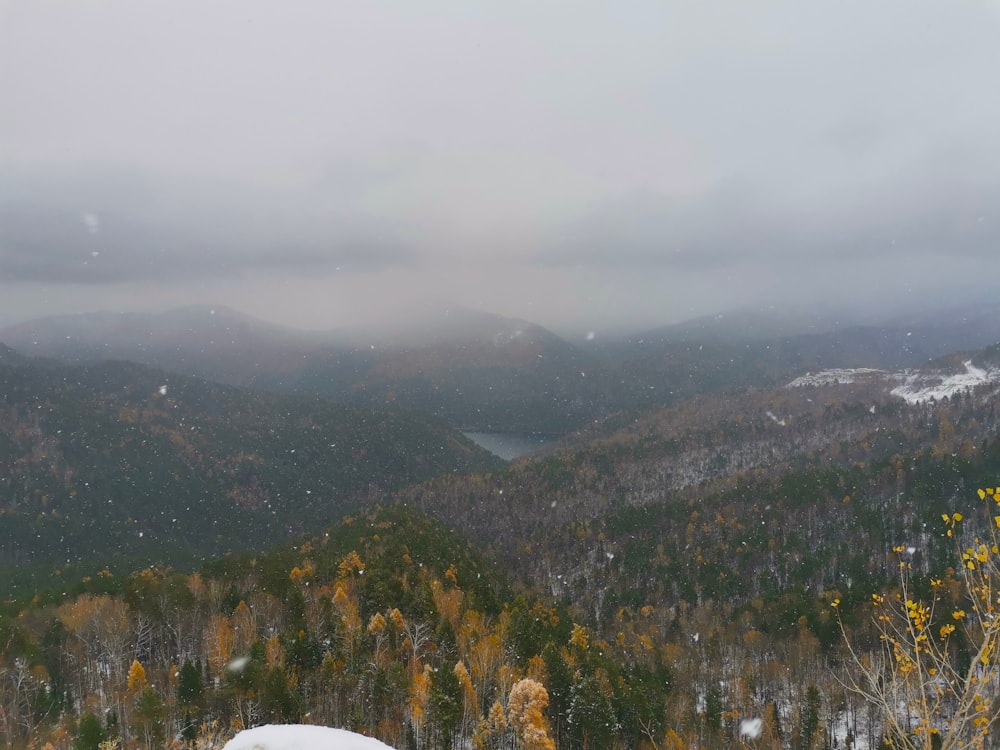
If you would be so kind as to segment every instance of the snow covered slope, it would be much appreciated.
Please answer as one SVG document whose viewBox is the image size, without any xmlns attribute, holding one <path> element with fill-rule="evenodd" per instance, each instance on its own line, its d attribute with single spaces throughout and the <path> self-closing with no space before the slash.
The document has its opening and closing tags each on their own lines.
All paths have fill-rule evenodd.
<svg viewBox="0 0 1000 750">
<path fill-rule="evenodd" d="M 931 373 L 906 371 L 900 376 L 904 382 L 891 390 L 891 394 L 902 398 L 909 403 L 917 403 L 933 399 L 937 400 L 946 396 L 950 397 L 959 392 L 966 391 L 978 385 L 1000 382 L 1000 369 L 995 368 L 985 369 L 974 366 L 970 359 L 963 363 L 966 372 L 958 373 Z"/>
<path fill-rule="evenodd" d="M 810 372 L 789 382 L 788 387 L 799 387 L 850 384 L 863 380 L 882 379 L 892 375 L 884 370 L 869 368 L 838 368 L 825 370 L 815 373 Z"/>
<path fill-rule="evenodd" d="M 789 383 L 787 387 L 821 386 L 825 385 L 882 382 L 891 387 L 888 393 L 913 404 L 950 397 L 984 384 L 1000 383 L 1000 367 L 990 366 L 978 366 L 970 359 L 963 362 L 964 371 L 924 368 L 894 372 L 865 368 L 827 370 L 799 377 Z"/>
</svg>

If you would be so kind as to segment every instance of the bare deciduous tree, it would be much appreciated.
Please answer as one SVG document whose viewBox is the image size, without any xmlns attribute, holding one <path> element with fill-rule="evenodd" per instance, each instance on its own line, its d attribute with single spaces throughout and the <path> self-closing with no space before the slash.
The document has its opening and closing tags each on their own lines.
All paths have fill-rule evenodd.
<svg viewBox="0 0 1000 750">
<path fill-rule="evenodd" d="M 961 532 L 962 514 L 943 515 L 948 537 L 955 541 L 959 566 L 944 577 L 930 579 L 931 596 L 924 602 L 915 595 L 911 548 L 897 547 L 893 550 L 899 557 L 900 584 L 898 592 L 890 595 L 873 594 L 876 631 L 880 646 L 868 654 L 845 637 L 850 658 L 845 684 L 883 714 L 885 739 L 895 747 L 910 750 L 954 750 L 987 747 L 1000 707 L 1000 562 L 1000 487 L 978 491 L 987 506 L 986 531 L 980 534 Z"/>
</svg>

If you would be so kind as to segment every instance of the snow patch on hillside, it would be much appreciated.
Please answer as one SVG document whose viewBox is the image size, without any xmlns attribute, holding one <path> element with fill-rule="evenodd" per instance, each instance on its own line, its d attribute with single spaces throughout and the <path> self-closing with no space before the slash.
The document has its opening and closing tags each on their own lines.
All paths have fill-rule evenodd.
<svg viewBox="0 0 1000 750">
<path fill-rule="evenodd" d="M 224 746 L 222 750 L 394 750 L 389 746 L 372 738 L 344 730 L 312 725 L 266 725 L 240 732 Z"/>
<path fill-rule="evenodd" d="M 790 382 L 787 387 L 823 386 L 841 384 L 851 384 L 864 377 L 869 377 L 873 375 L 888 375 L 884 370 L 870 368 L 840 368 L 826 370 L 815 373 L 808 373 Z"/>
<path fill-rule="evenodd" d="M 824 386 L 850 384 L 863 380 L 871 383 L 881 381 L 896 385 L 889 390 L 889 394 L 903 399 L 911 404 L 915 404 L 950 397 L 983 384 L 1000 383 L 1000 368 L 985 369 L 974 365 L 970 359 L 963 363 L 966 371 L 958 373 L 938 371 L 934 372 L 923 370 L 905 370 L 901 372 L 890 372 L 871 368 L 831 369 L 799 377 L 790 382 L 787 387 Z"/>
<path fill-rule="evenodd" d="M 1000 382 L 1000 370 L 994 369 L 987 370 L 974 366 L 971 360 L 964 361 L 965 372 L 952 374 L 938 373 L 933 374 L 908 371 L 902 375 L 903 383 L 890 391 L 891 394 L 902 398 L 912 404 L 949 397 L 982 384 Z"/>
</svg>

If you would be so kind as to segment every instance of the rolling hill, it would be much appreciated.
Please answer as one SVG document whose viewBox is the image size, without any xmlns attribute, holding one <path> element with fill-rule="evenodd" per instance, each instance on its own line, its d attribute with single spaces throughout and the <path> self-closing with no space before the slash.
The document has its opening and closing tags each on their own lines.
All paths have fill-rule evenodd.
<svg viewBox="0 0 1000 750">
<path fill-rule="evenodd" d="M 463 309 L 402 319 L 381 331 L 347 327 L 327 332 L 297 331 L 267 324 L 223 307 L 188 308 L 155 315 L 94 314 L 43 319 L 0 330 L 0 340 L 24 352 L 78 364 L 118 358 L 261 391 L 328 398 L 349 405 L 376 408 L 395 406 L 427 412 L 460 429 L 477 431 L 566 433 L 619 413 L 634 415 L 706 393 L 734 393 L 748 387 L 775 387 L 812 370 L 865 367 L 895 369 L 915 366 L 957 350 L 975 349 L 1000 342 L 1000 316 L 983 309 L 964 306 L 861 325 L 818 314 L 801 314 L 793 318 L 779 311 L 742 311 L 655 329 L 620 340 L 571 343 L 544 328 L 526 321 Z"/>
<path fill-rule="evenodd" d="M 899 585 L 902 554 L 918 597 L 948 579 L 946 617 L 962 603 L 952 573 L 956 549 L 940 519 L 961 512 L 963 534 L 974 535 L 995 524 L 973 492 L 1000 477 L 1000 348 L 961 352 L 897 369 L 856 355 L 866 347 L 849 344 L 826 355 L 820 337 L 771 359 L 750 344 L 670 342 L 674 356 L 651 353 L 646 375 L 657 388 L 679 385 L 664 405 L 632 398 L 625 408 L 536 455 L 508 464 L 493 461 L 433 420 L 405 411 L 346 407 L 316 398 L 249 391 L 119 361 L 69 366 L 0 349 L 0 530 L 4 580 L 25 584 L 32 565 L 51 574 L 48 588 L 3 604 L 0 629 L 10 647 L 0 655 L 0 672 L 12 717 L 41 716 L 10 735 L 24 740 L 87 720 L 96 735 L 104 726 L 78 706 L 123 711 L 122 737 L 155 728 L 169 736 L 194 736 L 252 722 L 314 720 L 361 728 L 401 748 L 425 731 L 438 742 L 514 742 L 502 704 L 525 679 L 545 688 L 552 737 L 566 747 L 725 747 L 750 716 L 778 748 L 879 744 L 880 718 L 843 690 L 844 633 L 873 660 L 882 646 L 866 624 L 874 595 Z M 404 337 L 412 347 L 380 362 L 385 387 L 406 377 L 443 377 L 462 368 L 479 373 L 514 355 L 485 349 L 475 336 L 452 362 L 421 356 L 454 346 L 453 333 L 441 341 Z M 606 360 L 577 374 L 582 382 L 608 384 L 621 364 Z M 523 326 L 516 346 L 538 359 L 536 332 Z"/>
<path fill-rule="evenodd" d="M 118 361 L 76 367 L 17 356 L 7 349 L 0 361 L 0 560 L 7 572 L 37 564 L 124 565 L 158 560 L 177 563 L 230 550 L 256 549 L 324 525 L 392 490 L 443 473 L 459 473 L 496 467 L 500 462 L 440 422 L 409 411 L 347 407 L 320 399 L 257 393 Z"/>
</svg>

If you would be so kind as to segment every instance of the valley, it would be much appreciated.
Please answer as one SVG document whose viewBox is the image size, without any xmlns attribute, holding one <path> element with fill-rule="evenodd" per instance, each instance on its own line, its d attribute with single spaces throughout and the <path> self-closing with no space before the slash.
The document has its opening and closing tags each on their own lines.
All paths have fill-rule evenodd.
<svg viewBox="0 0 1000 750">
<path fill-rule="evenodd" d="M 357 333 L 289 334 L 214 307 L 151 318 L 51 319 L 6 330 L 0 362 L 0 747 L 218 747 L 240 727 L 302 721 L 352 729 L 399 748 L 521 748 L 532 726 L 557 748 L 722 748 L 736 742 L 779 750 L 880 746 L 886 716 L 845 686 L 851 643 L 875 660 L 882 651 L 871 601 L 899 590 L 901 557 L 914 594 L 939 598 L 943 612 L 966 606 L 951 527 L 940 519 L 963 516 L 963 544 L 994 526 L 976 491 L 1000 478 L 1000 331 L 965 329 L 962 348 L 948 349 L 948 337 L 968 319 L 908 320 L 906 327 L 851 326 L 822 332 L 748 332 L 707 320 L 604 344 L 571 344 L 531 324 L 486 316 L 360 346 Z M 546 703 L 526 720 L 517 702 L 542 690 Z M 502 458 L 482 448 L 498 435 L 518 443 Z M 952 643 L 957 658 L 976 641 L 970 633 Z"/>
<path fill-rule="evenodd" d="M 0 750 L 1000 750 L 1000 99 L 1000 0 L 800 3 L 384 1 L 0 0 Z"/>
</svg>

